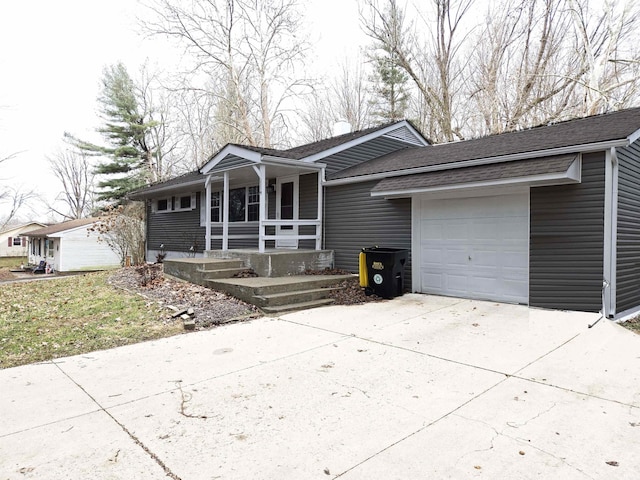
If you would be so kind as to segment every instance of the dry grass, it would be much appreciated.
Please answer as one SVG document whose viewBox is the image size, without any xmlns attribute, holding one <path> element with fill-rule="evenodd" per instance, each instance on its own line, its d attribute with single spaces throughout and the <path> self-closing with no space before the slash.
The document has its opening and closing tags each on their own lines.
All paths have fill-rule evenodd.
<svg viewBox="0 0 640 480">
<path fill-rule="evenodd" d="M 2 300 L 0 304 L 0 369 L 72 355 L 174 335 L 183 331 L 181 322 L 167 320 L 168 314 L 155 303 L 114 288 L 107 283 L 108 271 L 55 279 L 3 285 Z"/>
</svg>

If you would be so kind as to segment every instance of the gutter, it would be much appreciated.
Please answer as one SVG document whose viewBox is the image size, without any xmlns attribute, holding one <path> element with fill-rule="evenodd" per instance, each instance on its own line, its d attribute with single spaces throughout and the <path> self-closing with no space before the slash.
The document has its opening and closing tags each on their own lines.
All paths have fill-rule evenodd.
<svg viewBox="0 0 640 480">
<path fill-rule="evenodd" d="M 437 171 L 507 162 L 556 155 L 560 155 L 576 153 L 584 153 L 614 149 L 617 147 L 625 147 L 629 145 L 629 138 L 614 140 L 577 146 L 575 145 L 528 152 L 475 159 L 406 169 L 349 177 L 326 181 L 324 186 L 334 186 L 350 184 L 376 180 L 380 180 L 393 177 L 412 175 Z"/>
</svg>

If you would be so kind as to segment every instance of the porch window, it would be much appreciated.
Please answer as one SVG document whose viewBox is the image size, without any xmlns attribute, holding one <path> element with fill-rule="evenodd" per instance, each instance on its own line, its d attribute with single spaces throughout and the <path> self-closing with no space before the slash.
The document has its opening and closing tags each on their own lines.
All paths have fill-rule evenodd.
<svg viewBox="0 0 640 480">
<path fill-rule="evenodd" d="M 258 186 L 253 186 L 248 188 L 247 201 L 247 221 L 259 221 L 259 203 L 260 199 L 259 188 Z"/>
<path fill-rule="evenodd" d="M 222 206 L 221 197 L 221 192 L 211 192 L 211 222 L 221 222 L 221 204 Z"/>
<path fill-rule="evenodd" d="M 47 257 L 53 257 L 54 255 L 54 240 L 50 240 L 48 239 L 44 241 L 46 245 L 45 245 L 47 252 Z"/>
<path fill-rule="evenodd" d="M 246 190 L 244 187 L 240 188 L 233 189 L 229 191 L 229 222 L 240 222 L 245 221 Z"/>
</svg>

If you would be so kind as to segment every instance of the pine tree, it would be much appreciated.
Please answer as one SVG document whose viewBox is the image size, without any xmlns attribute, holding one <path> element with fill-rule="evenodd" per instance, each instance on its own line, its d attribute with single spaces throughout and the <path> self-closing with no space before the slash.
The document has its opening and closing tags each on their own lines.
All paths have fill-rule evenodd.
<svg viewBox="0 0 640 480">
<path fill-rule="evenodd" d="M 407 89 L 408 75 L 399 65 L 395 48 L 404 41 L 404 13 L 397 5 L 395 0 L 390 0 L 384 15 L 389 38 L 387 42 L 374 44 L 369 58 L 373 64 L 374 72 L 371 79 L 374 84 L 373 93 L 374 97 L 372 114 L 381 122 L 391 122 L 405 118 L 406 111 L 408 107 L 409 93 Z"/>
<path fill-rule="evenodd" d="M 98 194 L 98 200 L 120 200 L 129 192 L 156 180 L 154 166 L 161 155 L 160 149 L 152 141 L 152 130 L 158 126 L 158 122 L 151 120 L 149 113 L 144 107 L 145 101 L 123 64 L 119 63 L 104 69 L 101 94 L 98 98 L 100 112 L 105 124 L 97 130 L 103 137 L 107 145 L 103 146 L 80 140 L 66 134 L 80 150 L 92 155 L 102 156 L 109 159 L 98 164 L 95 173 L 103 178 L 97 185 L 101 190 Z"/>
</svg>

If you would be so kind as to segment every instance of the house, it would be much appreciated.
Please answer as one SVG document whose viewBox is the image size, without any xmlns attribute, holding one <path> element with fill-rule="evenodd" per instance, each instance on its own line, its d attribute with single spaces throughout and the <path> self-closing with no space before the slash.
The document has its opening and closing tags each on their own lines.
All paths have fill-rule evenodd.
<svg viewBox="0 0 640 480">
<path fill-rule="evenodd" d="M 105 242 L 99 239 L 99 234 L 90 230 L 97 218 L 86 218 L 64 222 L 28 232 L 29 263 L 36 265 L 43 261 L 55 271 L 62 272 L 103 270 L 120 267 L 120 258 Z"/>
<path fill-rule="evenodd" d="M 410 291 L 525 304 L 536 307 L 603 312 L 609 318 L 621 318 L 640 309 L 640 109 L 636 108 L 449 144 L 430 145 L 409 122 L 403 121 L 286 150 L 272 150 L 229 144 L 214 155 L 199 171 L 136 192 L 131 198 L 147 200 L 148 254 L 153 255 L 162 246 L 174 256 L 191 249 L 199 254 L 243 248 L 304 248 L 333 250 L 335 267 L 357 272 L 359 249 L 372 245 L 410 249 L 410 259 L 405 272 Z"/>
<path fill-rule="evenodd" d="M 5 228 L 0 234 L 0 257 L 27 257 L 27 238 L 26 233 L 33 230 L 47 226 L 45 224 L 36 222 L 31 222 L 15 226 Z"/>
</svg>

